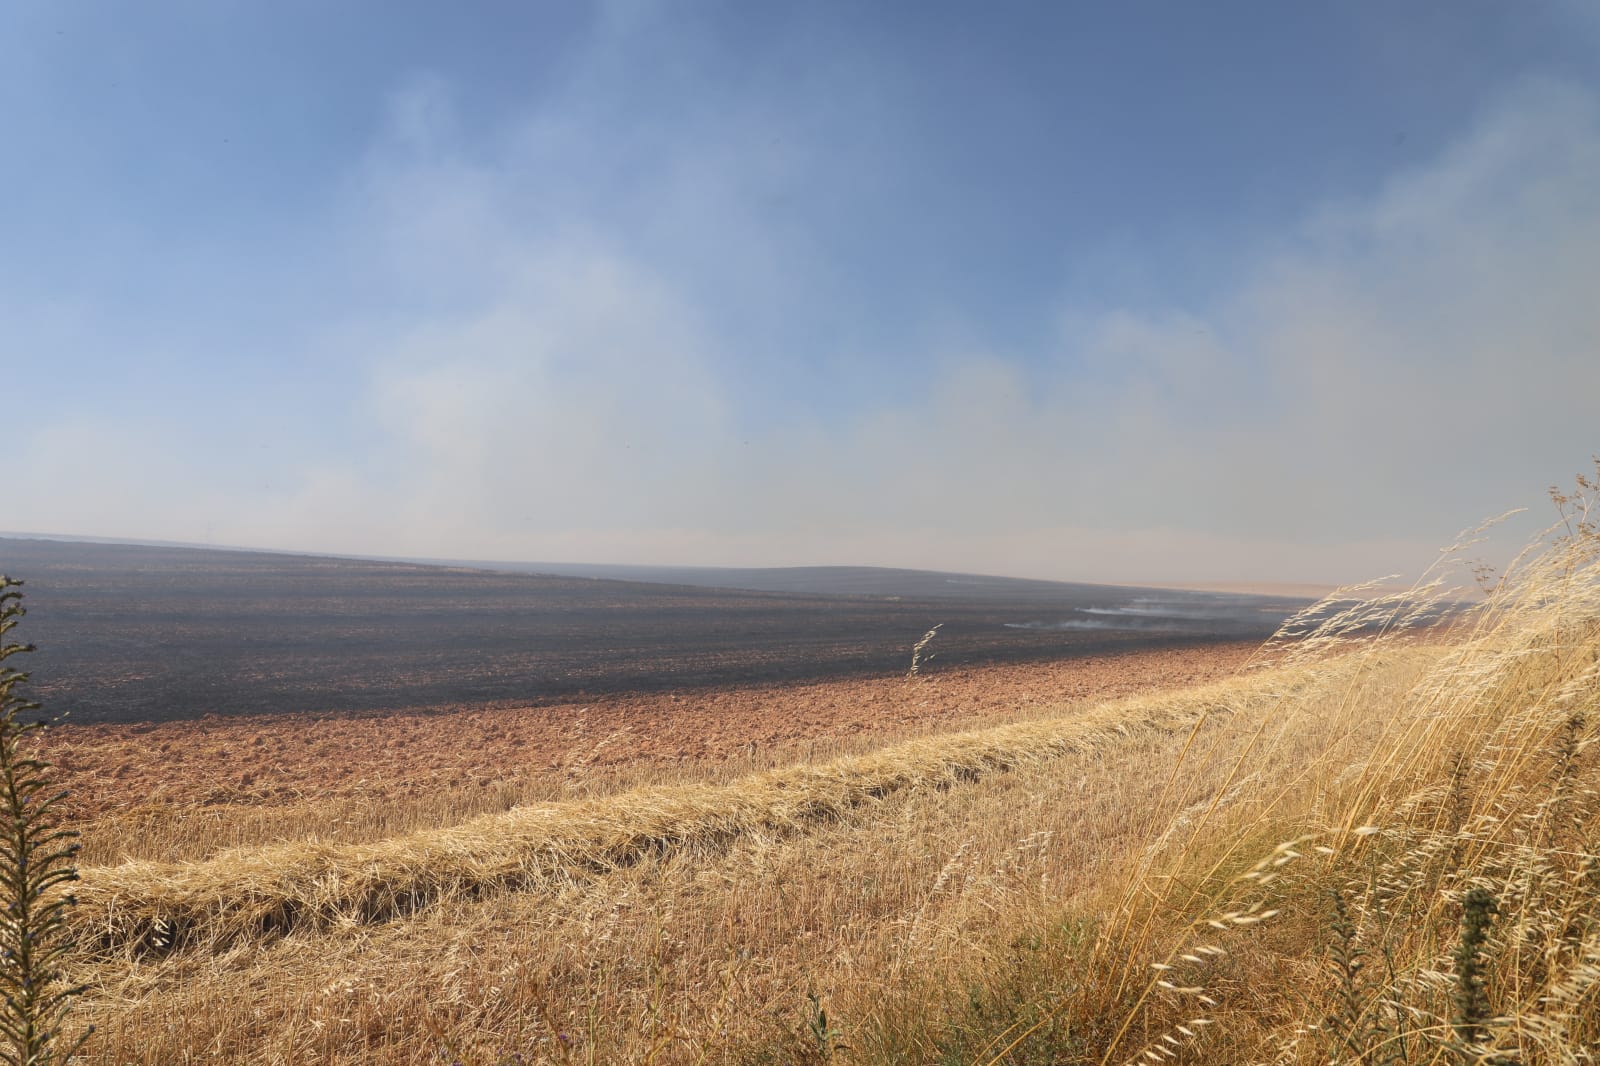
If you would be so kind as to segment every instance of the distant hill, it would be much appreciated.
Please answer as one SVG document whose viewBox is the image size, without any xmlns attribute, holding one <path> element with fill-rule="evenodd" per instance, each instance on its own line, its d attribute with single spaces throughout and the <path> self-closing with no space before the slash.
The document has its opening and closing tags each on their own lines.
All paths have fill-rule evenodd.
<svg viewBox="0 0 1600 1066">
<path fill-rule="evenodd" d="M 1099 593 L 1132 591 L 1123 587 L 909 569 L 860 566 L 813 566 L 760 568 L 528 562 L 481 564 L 509 570 L 564 576 L 814 595 L 856 595 L 926 599 L 1042 601 L 1077 600 Z"/>
</svg>

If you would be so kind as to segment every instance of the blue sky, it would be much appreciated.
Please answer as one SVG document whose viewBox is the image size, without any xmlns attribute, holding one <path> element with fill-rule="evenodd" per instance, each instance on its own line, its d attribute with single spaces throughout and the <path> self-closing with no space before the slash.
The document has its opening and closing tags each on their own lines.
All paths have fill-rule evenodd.
<svg viewBox="0 0 1600 1066">
<path fill-rule="evenodd" d="M 871 563 L 1100 580 L 1352 580 L 1414 567 L 1477 518 L 1538 501 L 1600 451 L 1600 15 L 1592 4 L 764 4 L 758 3 L 252 4 L 196 1 L 146 5 L 14 3 L 1 8 L 0 379 L 11 402 L 10 530 L 446 557 L 725 564 Z"/>
</svg>

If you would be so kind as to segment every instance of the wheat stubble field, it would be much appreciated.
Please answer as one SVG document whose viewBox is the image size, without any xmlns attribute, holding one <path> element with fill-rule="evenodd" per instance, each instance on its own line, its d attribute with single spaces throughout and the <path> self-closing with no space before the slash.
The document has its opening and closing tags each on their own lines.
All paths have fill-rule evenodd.
<svg viewBox="0 0 1600 1066">
<path fill-rule="evenodd" d="M 1410 596 L 1335 603 L 1275 644 L 1171 634 L 986 660 L 957 643 L 913 678 L 887 671 L 629 691 L 626 687 L 382 709 L 62 725 L 45 738 L 86 843 L 75 925 L 90 1062 L 609 1063 L 1582 1062 L 1595 1038 L 1600 946 L 1595 737 L 1600 605 L 1593 527 L 1554 540 L 1453 625 L 1413 631 L 1404 623 L 1428 617 Z"/>
</svg>

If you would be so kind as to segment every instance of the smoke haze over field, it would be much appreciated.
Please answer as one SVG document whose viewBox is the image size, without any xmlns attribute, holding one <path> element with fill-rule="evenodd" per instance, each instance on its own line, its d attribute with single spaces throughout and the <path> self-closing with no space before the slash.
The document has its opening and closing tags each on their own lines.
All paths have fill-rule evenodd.
<svg viewBox="0 0 1600 1066">
<path fill-rule="evenodd" d="M 1350 581 L 1423 565 L 1459 530 L 1569 480 L 1595 453 L 1600 369 L 1600 23 L 1578 6 L 1354 5 L 1321 14 L 1239 4 L 1206 11 L 1009 13 L 977 24 L 970 10 L 613 4 L 555 14 L 508 5 L 469 25 L 423 7 L 348 8 L 313 34 L 314 8 L 184 8 L 106 19 L 28 3 L 0 15 L 0 93 L 22 101 L 9 148 L 33 165 L 0 173 L 0 380 L 13 396 L 6 528 L 384 555 L 743 566 L 862 564 L 1110 581 Z"/>
</svg>

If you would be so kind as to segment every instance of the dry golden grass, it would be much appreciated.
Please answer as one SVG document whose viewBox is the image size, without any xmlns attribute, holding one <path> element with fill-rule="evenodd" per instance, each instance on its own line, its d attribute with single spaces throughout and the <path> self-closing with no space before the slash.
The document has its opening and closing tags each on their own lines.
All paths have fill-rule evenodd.
<svg viewBox="0 0 1600 1066">
<path fill-rule="evenodd" d="M 1339 722 L 1377 721 L 1370 742 L 1318 754 L 1296 772 L 1258 775 L 1262 756 L 1280 747 L 1283 731 L 1307 725 L 1306 709 L 1291 701 L 1262 726 L 1225 784 L 1229 791 L 1251 782 L 1243 803 L 1205 808 L 1198 826 L 1181 827 L 1182 845 L 1125 881 L 1120 899 L 1096 905 L 1110 919 L 1084 964 L 1103 979 L 1093 995 L 1060 997 L 1049 1017 L 1077 1016 L 1080 1031 L 1096 1030 L 1092 1052 L 1064 1061 L 1193 1061 L 1301 1063 L 1589 1062 L 1600 1037 L 1600 812 L 1594 751 L 1600 724 L 1600 533 L 1589 516 L 1600 479 L 1580 479 L 1578 495 L 1556 498 L 1565 518 L 1462 619 L 1435 665 L 1397 692 L 1374 670 L 1343 686 Z M 1308 660 L 1331 649 L 1360 645 L 1357 655 L 1377 654 L 1418 611 L 1414 593 L 1362 602 L 1324 619 L 1293 657 Z M 1032 1036 L 1026 1026 L 1001 1049 Z M 1356 639 L 1376 622 L 1382 636 Z"/>
<path fill-rule="evenodd" d="M 365 843 L 300 842 L 229 851 L 203 862 L 169 863 L 134 862 L 84 870 L 77 921 L 96 950 L 143 952 L 195 946 L 212 951 L 300 928 L 372 923 L 403 916 L 436 902 L 506 890 L 541 890 L 593 878 L 656 856 L 687 851 L 706 856 L 741 838 L 783 839 L 820 821 L 840 819 L 859 806 L 905 789 L 939 790 L 1072 753 L 1097 752 L 1130 735 L 1190 726 L 1204 713 L 1255 709 L 1298 680 L 1292 673 L 1187 691 L 1179 698 L 1147 698 L 1111 703 L 1067 717 L 910 741 L 867 754 L 749 774 L 731 783 L 645 787 L 590 800 L 522 806 L 448 826 Z"/>
<path fill-rule="evenodd" d="M 1429 590 L 1333 606 L 1309 622 L 1284 662 L 1213 685 L 1136 697 L 1007 726 L 904 741 L 879 750 L 708 782 L 651 785 L 569 802 L 537 804 L 380 840 L 251 846 L 189 864 L 138 863 L 85 870 L 82 972 L 94 987 L 83 1014 L 99 1026 L 89 1061 L 316 1063 L 488 1062 L 679 1063 L 1584 1063 L 1600 1043 L 1600 817 L 1595 746 L 1600 720 L 1600 541 L 1585 509 L 1595 483 L 1563 503 L 1571 523 L 1521 562 L 1447 633 L 1408 637 Z"/>
</svg>

